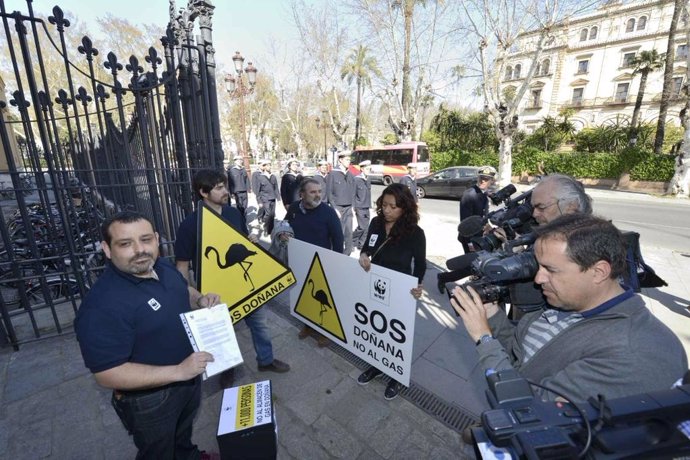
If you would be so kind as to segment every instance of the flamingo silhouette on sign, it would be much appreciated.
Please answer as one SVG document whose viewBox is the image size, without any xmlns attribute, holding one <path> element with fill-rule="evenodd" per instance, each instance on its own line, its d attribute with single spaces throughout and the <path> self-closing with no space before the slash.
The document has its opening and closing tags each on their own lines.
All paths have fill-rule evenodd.
<svg viewBox="0 0 690 460">
<path fill-rule="evenodd" d="M 327 308 L 334 309 L 330 304 L 328 297 L 324 291 L 320 289 L 314 293 L 315 288 L 313 279 L 309 279 L 308 283 L 311 287 L 311 297 L 320 303 L 320 311 L 319 316 L 320 320 L 318 324 L 323 325 L 323 313 L 327 311 Z"/>
<path fill-rule="evenodd" d="M 329 285 L 327 278 L 320 260 L 318 252 L 316 252 L 302 287 L 294 310 L 296 314 L 300 316 L 313 325 L 319 330 L 327 332 L 344 343 L 347 343 L 347 341 L 339 315 L 338 308 Z"/>
<path fill-rule="evenodd" d="M 207 259 L 212 252 L 214 252 L 216 256 L 216 263 L 220 269 L 226 269 L 234 265 L 239 265 L 243 271 L 243 279 L 250 282 L 252 291 L 254 289 L 254 285 L 249 273 L 249 269 L 254 264 L 246 259 L 257 254 L 257 252 L 249 250 L 247 247 L 240 243 L 233 243 L 228 249 L 225 255 L 225 262 L 221 263 L 219 251 L 215 247 L 211 246 L 206 247 L 204 254 Z"/>
</svg>

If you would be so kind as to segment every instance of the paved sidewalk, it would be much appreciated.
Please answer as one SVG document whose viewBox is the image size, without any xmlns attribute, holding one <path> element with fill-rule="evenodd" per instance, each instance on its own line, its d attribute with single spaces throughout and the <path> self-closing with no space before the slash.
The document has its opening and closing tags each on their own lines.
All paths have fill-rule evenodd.
<svg viewBox="0 0 690 460">
<path fill-rule="evenodd" d="M 457 225 L 456 216 L 425 215 L 422 202 L 422 225 L 427 235 L 429 268 L 425 280 L 425 293 L 418 307 L 412 367 L 413 390 L 390 402 L 383 399 L 385 380 L 378 379 L 364 387 L 357 385 L 356 378 L 362 370 L 331 348 L 319 349 L 312 338 L 301 341 L 297 339 L 298 325 L 288 314 L 287 293 L 268 305 L 275 356 L 292 364 L 292 371 L 286 374 L 257 373 L 249 330 L 241 322 L 237 331 L 245 362 L 236 374 L 237 385 L 268 378 L 272 380 L 277 416 L 280 459 L 416 459 L 420 458 L 453 459 L 471 457 L 471 450 L 461 443 L 459 432 L 448 427 L 407 399 L 415 390 L 423 390 L 441 402 L 441 409 L 459 409 L 471 417 L 477 417 L 487 405 L 483 394 L 485 382 L 477 362 L 474 345 L 448 304 L 447 297 L 436 290 L 436 273 L 444 267 L 445 259 L 460 254 L 461 248 L 455 238 Z M 67 335 L 23 345 L 17 353 L 6 347 L 0 350 L 0 459 L 111 459 L 134 458 L 135 449 L 109 404 L 109 392 L 98 387 L 83 364 L 74 335 Z M 670 284 L 667 288 L 643 290 L 651 311 L 677 333 L 690 355 L 690 279 L 690 254 L 643 246 L 644 259 Z M 204 400 L 195 427 L 195 440 L 203 449 L 217 451 L 215 434 L 221 395 L 216 378 L 204 382 Z"/>
</svg>

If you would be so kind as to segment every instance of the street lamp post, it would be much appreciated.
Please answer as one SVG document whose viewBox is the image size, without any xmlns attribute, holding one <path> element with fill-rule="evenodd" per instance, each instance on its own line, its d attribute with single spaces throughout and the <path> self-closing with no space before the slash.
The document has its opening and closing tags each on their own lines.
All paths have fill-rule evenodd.
<svg viewBox="0 0 690 460">
<path fill-rule="evenodd" d="M 327 134 L 329 127 L 328 123 L 325 122 L 329 113 L 325 110 L 322 111 L 323 120 L 318 117 L 316 119 L 317 128 L 323 130 L 324 134 L 324 161 L 328 161 L 327 138 Z"/>
<path fill-rule="evenodd" d="M 243 69 L 244 58 L 238 50 L 232 58 L 237 75 L 236 79 L 233 75 L 229 74 L 225 77 L 226 90 L 232 98 L 236 97 L 239 99 L 240 111 L 240 126 L 241 130 L 240 141 L 240 153 L 243 158 L 244 166 L 248 174 L 251 175 L 250 163 L 248 153 L 248 143 L 246 137 L 246 119 L 244 97 L 253 92 L 256 82 L 257 69 L 253 66 L 252 62 L 248 62 L 247 68 Z M 246 74 L 248 84 L 244 82 L 243 74 Z"/>
</svg>

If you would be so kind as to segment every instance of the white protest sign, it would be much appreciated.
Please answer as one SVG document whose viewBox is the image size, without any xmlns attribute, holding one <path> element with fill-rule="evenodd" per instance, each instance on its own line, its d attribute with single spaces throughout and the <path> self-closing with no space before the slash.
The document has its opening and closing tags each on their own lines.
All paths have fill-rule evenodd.
<svg viewBox="0 0 690 460">
<path fill-rule="evenodd" d="M 290 266 L 297 281 L 290 293 L 291 314 L 404 385 L 409 386 L 416 312 L 416 301 L 410 292 L 418 283 L 414 277 L 372 264 L 370 272 L 365 272 L 356 259 L 292 238 L 288 246 Z"/>
</svg>

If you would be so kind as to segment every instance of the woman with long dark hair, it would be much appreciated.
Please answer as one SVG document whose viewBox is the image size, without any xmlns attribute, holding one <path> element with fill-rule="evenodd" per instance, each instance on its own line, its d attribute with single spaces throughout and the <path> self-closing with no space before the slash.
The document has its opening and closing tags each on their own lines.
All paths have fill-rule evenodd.
<svg viewBox="0 0 690 460">
<path fill-rule="evenodd" d="M 359 262 L 365 271 L 369 271 L 372 263 L 403 273 L 415 276 L 418 280 L 418 287 L 411 289 L 411 295 L 418 300 L 422 294 L 422 284 L 426 268 L 426 241 L 424 231 L 418 226 L 419 216 L 417 204 L 409 189 L 401 184 L 392 184 L 384 189 L 381 196 L 376 200 L 376 215 L 370 223 L 364 246 L 360 254 Z M 390 400 L 397 397 L 402 387 L 401 383 L 391 379 L 387 386 L 384 395 L 385 399 Z M 362 385 L 367 384 L 383 372 L 374 367 L 371 367 L 359 376 L 358 383 Z"/>
</svg>

